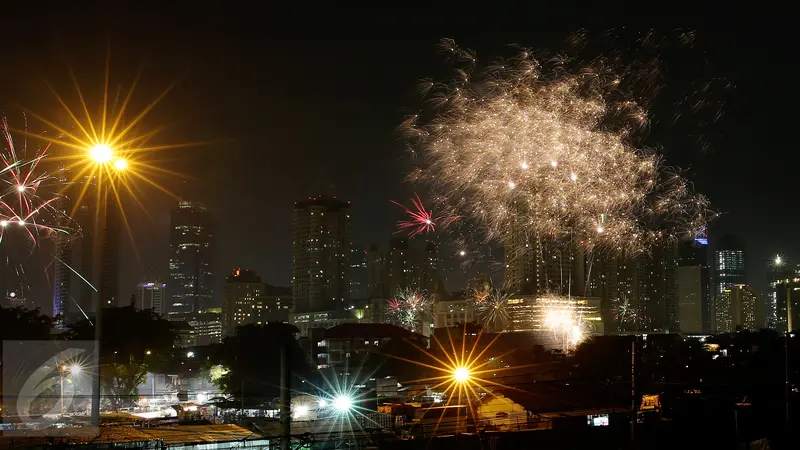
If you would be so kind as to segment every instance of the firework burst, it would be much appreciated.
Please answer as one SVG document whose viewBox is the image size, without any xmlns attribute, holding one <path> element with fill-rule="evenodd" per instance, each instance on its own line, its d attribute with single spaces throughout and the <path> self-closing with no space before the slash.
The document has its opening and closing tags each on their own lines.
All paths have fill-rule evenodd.
<svg viewBox="0 0 800 450">
<path fill-rule="evenodd" d="M 412 238 L 421 233 L 435 232 L 437 223 L 445 226 L 457 219 L 457 217 L 435 216 L 433 212 L 426 209 L 418 194 L 415 193 L 411 200 L 413 207 L 409 208 L 402 204 L 392 200 L 391 203 L 403 208 L 409 219 L 397 222 L 398 229 L 394 234 L 408 232 L 409 238 Z"/>
<path fill-rule="evenodd" d="M 510 297 L 509 293 L 504 292 L 500 289 L 490 287 L 486 289 L 481 289 L 475 292 L 474 299 L 478 315 L 481 322 L 489 331 L 498 332 L 505 331 L 509 324 L 509 314 L 507 308 Z"/>
<path fill-rule="evenodd" d="M 428 184 L 443 216 L 467 218 L 477 224 L 485 241 L 517 246 L 521 233 L 529 242 L 562 241 L 579 242 L 586 250 L 603 249 L 632 253 L 644 251 L 656 242 L 692 237 L 713 215 L 705 198 L 691 193 L 688 182 L 677 171 L 664 165 L 655 153 L 634 147 L 634 135 L 648 125 L 648 114 L 644 107 L 628 98 L 620 99 L 617 91 L 631 82 L 600 63 L 574 72 L 564 59 L 539 60 L 527 49 L 512 60 L 501 61 L 483 70 L 475 70 L 476 56 L 446 41 L 450 54 L 468 65 L 452 83 L 432 84 L 428 95 L 434 107 L 429 120 L 417 115 L 405 124 L 414 152 L 422 157 L 422 165 L 411 174 L 410 180 Z"/>
<path fill-rule="evenodd" d="M 60 233 L 69 234 L 70 230 L 65 224 L 71 223 L 65 213 L 59 209 L 58 179 L 39 169 L 40 162 L 47 156 L 50 146 L 46 145 L 30 154 L 26 139 L 20 148 L 12 137 L 6 118 L 1 118 L 0 123 L 0 132 L 3 138 L 2 161 L 0 176 L 2 191 L 0 191 L 0 242 L 10 233 L 21 229 L 32 247 L 38 245 L 40 237 L 52 237 Z"/>
<path fill-rule="evenodd" d="M 433 305 L 431 300 L 425 292 L 407 288 L 399 290 L 393 298 L 387 301 L 387 313 L 386 322 L 417 332 L 421 332 L 424 322 L 431 320 L 433 311 Z"/>
<path fill-rule="evenodd" d="M 546 335 L 551 336 L 552 340 L 556 347 L 564 351 L 574 350 L 577 345 L 587 338 L 591 336 L 594 331 L 593 320 L 600 320 L 598 308 L 590 304 L 587 299 L 563 297 L 558 295 L 548 294 L 536 300 L 534 311 L 534 328 Z"/>
<path fill-rule="evenodd" d="M 627 298 L 620 298 L 616 299 L 612 299 L 612 306 L 611 310 L 615 320 L 619 328 L 625 328 L 634 327 L 638 322 L 638 315 L 636 309 Z"/>
</svg>

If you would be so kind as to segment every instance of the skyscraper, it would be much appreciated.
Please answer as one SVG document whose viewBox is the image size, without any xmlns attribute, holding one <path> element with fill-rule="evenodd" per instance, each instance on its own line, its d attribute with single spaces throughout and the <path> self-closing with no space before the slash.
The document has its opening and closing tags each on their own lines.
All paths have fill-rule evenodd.
<svg viewBox="0 0 800 450">
<path fill-rule="evenodd" d="M 698 238 L 693 241 L 682 243 L 679 248 L 679 255 L 677 273 L 678 324 L 681 331 L 690 333 L 711 332 L 711 300 L 710 277 L 708 264 L 707 249 L 708 242 L 706 238 Z"/>
<path fill-rule="evenodd" d="M 136 309 L 151 309 L 159 315 L 163 315 L 164 311 L 163 309 L 166 286 L 165 284 L 155 281 L 138 283 L 134 296 L 134 305 Z"/>
<path fill-rule="evenodd" d="M 782 256 L 776 256 L 769 268 L 768 275 L 768 282 L 769 288 L 764 307 L 766 327 L 772 329 L 786 331 L 787 320 L 786 313 L 785 295 L 783 302 L 779 305 L 778 298 L 779 285 L 783 284 L 780 289 L 785 289 L 786 280 L 794 278 L 800 274 L 800 267 L 790 265 Z"/>
<path fill-rule="evenodd" d="M 307 200 L 295 203 L 293 222 L 293 251 L 292 284 L 295 312 L 323 311 L 341 309 L 348 297 L 349 285 L 347 279 L 351 245 L 350 226 L 350 203 L 332 198 L 325 198 L 321 195 Z"/>
<path fill-rule="evenodd" d="M 365 248 L 358 246 L 353 246 L 350 251 L 349 272 L 348 276 L 349 288 L 349 296 L 350 300 L 359 300 L 369 298 L 368 283 L 368 253 Z"/>
<path fill-rule="evenodd" d="M 713 330 L 720 330 L 720 326 L 716 323 L 717 319 L 722 318 L 727 322 L 726 316 L 729 306 L 728 296 L 724 295 L 726 291 L 731 291 L 735 285 L 746 285 L 745 260 L 744 243 L 732 235 L 725 235 L 718 241 L 714 256 L 714 302 L 711 317 L 715 320 L 711 325 Z"/>
<path fill-rule="evenodd" d="M 168 314 L 177 319 L 187 313 L 194 313 L 209 307 L 212 293 L 212 266 L 211 262 L 213 231 L 210 215 L 202 204 L 189 201 L 181 201 L 171 214 L 170 244 L 172 253 L 169 264 L 170 280 L 168 284 L 170 295 Z"/>
<path fill-rule="evenodd" d="M 235 269 L 226 279 L 223 294 L 223 314 L 225 318 L 225 333 L 229 336 L 235 335 L 237 327 L 248 324 L 257 324 L 263 322 L 260 317 L 264 311 L 263 300 L 261 296 L 264 290 L 264 284 L 257 274 L 249 270 Z"/>
</svg>

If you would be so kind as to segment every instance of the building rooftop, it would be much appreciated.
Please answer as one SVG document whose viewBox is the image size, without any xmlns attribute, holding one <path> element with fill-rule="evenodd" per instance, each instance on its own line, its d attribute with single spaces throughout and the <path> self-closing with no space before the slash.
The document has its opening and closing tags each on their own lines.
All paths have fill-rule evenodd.
<svg viewBox="0 0 800 450">
<path fill-rule="evenodd" d="M 304 209 L 313 206 L 323 206 L 335 211 L 336 210 L 348 208 L 350 207 L 350 202 L 337 199 L 334 197 L 324 197 L 322 194 L 314 197 L 310 197 L 306 200 L 295 202 L 295 209 Z"/>
<path fill-rule="evenodd" d="M 45 437 L 40 434 L 16 438 L 9 436 L 0 442 L 0 448 L 5 448 L 4 443 L 10 445 L 6 448 L 14 448 L 12 440 L 17 440 L 16 445 L 22 447 L 34 447 L 38 443 L 44 445 L 56 445 L 60 444 L 75 445 L 99 446 L 98 444 L 140 443 L 156 441 L 162 441 L 164 446 L 169 446 L 181 444 L 194 444 L 198 445 L 228 442 L 256 441 L 264 439 L 264 437 L 239 426 L 231 424 L 222 425 L 195 425 L 158 427 L 148 428 L 117 426 L 100 427 L 100 436 L 88 434 L 70 436 L 68 429 L 59 429 L 59 434 Z M 83 431 L 87 429 L 76 428 L 75 431 Z"/>
<path fill-rule="evenodd" d="M 354 337 L 365 338 L 381 338 L 385 337 L 394 338 L 408 338 L 416 334 L 404 328 L 389 324 L 361 323 L 348 323 L 335 326 L 325 331 L 324 338 L 350 338 Z"/>
</svg>

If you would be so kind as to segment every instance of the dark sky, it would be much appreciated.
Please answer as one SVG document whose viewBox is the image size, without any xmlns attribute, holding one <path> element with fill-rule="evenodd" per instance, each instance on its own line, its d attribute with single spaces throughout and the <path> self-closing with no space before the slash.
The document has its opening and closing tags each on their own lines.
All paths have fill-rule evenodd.
<svg viewBox="0 0 800 450">
<path fill-rule="evenodd" d="M 591 11 L 516 11 L 507 17 L 438 15 L 426 16 L 426 11 L 389 11 L 387 16 L 308 17 L 276 11 L 205 7 L 202 3 L 172 3 L 158 8 L 114 6 L 114 11 L 71 6 L 40 11 L 16 10 L 0 19 L 4 56 L 0 73 L 0 106 L 13 124 L 21 122 L 20 105 L 49 118 L 65 118 L 47 87 L 48 82 L 75 108 L 80 108 L 71 88 L 70 67 L 94 108 L 99 104 L 106 56 L 111 53 L 111 90 L 128 89 L 139 67 L 145 67 L 130 110 L 136 112 L 174 82 L 178 85 L 159 103 L 138 128 L 145 131 L 166 127 L 151 143 L 164 144 L 202 143 L 194 146 L 157 152 L 144 159 L 181 175 L 160 174 L 152 178 L 176 194 L 208 203 L 216 224 L 214 268 L 219 282 L 232 267 L 252 268 L 271 284 L 290 284 L 291 246 L 290 222 L 293 202 L 321 191 L 353 201 L 354 241 L 358 244 L 387 243 L 401 212 L 388 201 L 408 199 L 414 189 L 402 180 L 409 165 L 396 129 L 406 114 L 418 109 L 417 80 L 448 73 L 436 46 L 439 38 L 450 37 L 488 59 L 508 52 L 507 44 L 555 49 L 575 29 L 604 30 L 618 25 Z M 670 62 L 667 79 L 683 80 L 712 75 L 729 77 L 737 87 L 727 95 L 724 124 L 715 128 L 707 150 L 691 145 L 680 129 L 661 128 L 656 134 L 669 162 L 687 169 L 687 175 L 724 215 L 710 229 L 712 239 L 730 231 L 747 241 L 751 283 L 763 288 L 767 258 L 778 251 L 800 263 L 800 233 L 796 232 L 794 200 L 800 192 L 796 179 L 797 58 L 792 31 L 775 24 L 753 21 L 745 28 L 716 14 L 686 19 L 683 27 L 693 24 L 709 65 L 696 74 L 679 60 Z M 123 247 L 122 295 L 150 270 L 164 277 L 167 267 L 169 210 L 176 200 L 150 187 L 138 192 L 149 214 L 132 204 L 127 205 L 139 258 L 128 240 Z M 625 20 L 629 28 L 675 28 L 632 17 Z M 36 300 L 48 311 L 50 297 Z"/>
</svg>

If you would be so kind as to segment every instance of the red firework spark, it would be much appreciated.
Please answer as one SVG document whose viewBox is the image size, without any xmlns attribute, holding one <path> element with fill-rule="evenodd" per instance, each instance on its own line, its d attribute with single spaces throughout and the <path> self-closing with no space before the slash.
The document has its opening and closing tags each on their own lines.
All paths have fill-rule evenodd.
<svg viewBox="0 0 800 450">
<path fill-rule="evenodd" d="M 46 212 L 53 216 L 56 211 L 53 204 L 58 197 L 46 199 L 39 197 L 39 190 L 42 184 L 52 178 L 45 173 L 35 175 L 39 162 L 46 156 L 49 149 L 49 144 L 36 153 L 32 159 L 26 160 L 24 155 L 27 151 L 27 147 L 18 150 L 11 135 L 7 121 L 3 117 L 0 121 L 0 133 L 4 141 L 5 149 L 0 155 L 0 242 L 3 237 L 7 228 L 13 225 L 23 228 L 31 241 L 36 244 L 38 232 L 54 233 L 60 229 L 46 225 L 40 221 L 42 215 Z"/>
<path fill-rule="evenodd" d="M 402 208 L 409 218 L 408 220 L 397 221 L 398 229 L 395 233 L 396 234 L 408 231 L 410 239 L 419 234 L 435 231 L 437 222 L 443 225 L 457 219 L 457 217 L 435 216 L 432 211 L 427 210 L 416 192 L 411 200 L 413 208 L 408 208 L 404 205 L 392 200 L 390 202 Z"/>
</svg>

